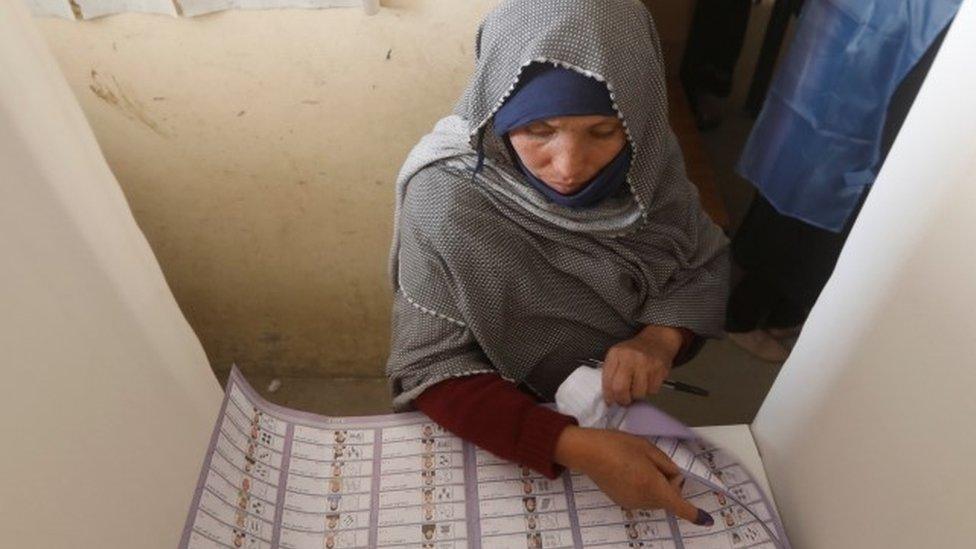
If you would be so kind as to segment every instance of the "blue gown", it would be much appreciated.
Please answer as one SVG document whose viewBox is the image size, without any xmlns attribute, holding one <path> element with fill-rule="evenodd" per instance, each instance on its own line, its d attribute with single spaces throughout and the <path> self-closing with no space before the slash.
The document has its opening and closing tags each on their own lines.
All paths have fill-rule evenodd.
<svg viewBox="0 0 976 549">
<path fill-rule="evenodd" d="M 866 187 L 873 182 L 880 167 L 880 144 L 887 108 L 895 89 L 954 16 L 962 0 L 806 0 L 795 35 L 772 84 L 765 103 L 745 147 L 737 169 L 782 214 L 834 232 L 841 232 Z"/>
</svg>

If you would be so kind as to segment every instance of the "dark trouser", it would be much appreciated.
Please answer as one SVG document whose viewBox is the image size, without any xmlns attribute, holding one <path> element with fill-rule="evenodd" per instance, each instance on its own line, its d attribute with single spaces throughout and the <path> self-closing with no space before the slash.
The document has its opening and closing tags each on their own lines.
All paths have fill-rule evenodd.
<svg viewBox="0 0 976 549">
<path fill-rule="evenodd" d="M 732 83 L 732 75 L 743 45 L 751 7 L 751 0 L 700 0 L 696 5 L 681 66 L 681 80 L 693 108 L 696 107 L 698 93 L 706 92 L 721 97 L 727 97 L 731 91 Z"/>
<path fill-rule="evenodd" d="M 760 326 L 768 328 L 790 328 L 802 324 L 806 317 L 808 309 L 804 306 L 793 301 L 786 295 L 776 290 L 770 282 L 757 275 L 747 273 L 735 287 L 730 297 L 726 325 L 726 331 L 733 333 L 753 331 Z"/>
<path fill-rule="evenodd" d="M 762 327 L 779 328 L 796 326 L 803 322 L 830 276 L 860 208 L 860 203 L 842 232 L 835 233 L 818 228 L 793 218 L 779 214 L 765 198 L 757 194 L 745 218 L 732 241 L 733 260 L 745 273 L 733 290 L 727 307 L 726 332 L 748 332 Z M 944 37 L 944 31 L 898 87 L 889 105 L 881 142 L 882 162 L 886 156 L 920 88 Z M 865 189 L 861 205 L 869 192 Z"/>
<path fill-rule="evenodd" d="M 726 330 L 730 332 L 747 332 L 761 327 L 784 328 L 802 324 L 832 271 L 849 229 L 839 234 L 818 228 L 790 217 L 779 214 L 765 198 L 757 194 L 745 219 L 733 239 L 732 250 L 735 263 L 744 270 L 744 276 L 733 289 L 727 309 Z"/>
</svg>

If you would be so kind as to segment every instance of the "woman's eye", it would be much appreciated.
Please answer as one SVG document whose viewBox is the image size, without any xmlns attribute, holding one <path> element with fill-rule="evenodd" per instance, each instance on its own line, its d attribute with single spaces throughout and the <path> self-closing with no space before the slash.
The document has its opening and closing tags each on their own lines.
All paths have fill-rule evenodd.
<svg viewBox="0 0 976 549">
<path fill-rule="evenodd" d="M 615 127 L 613 128 L 596 129 L 591 131 L 591 135 L 598 138 L 608 138 L 616 136 L 619 130 L 620 129 Z"/>
<path fill-rule="evenodd" d="M 554 133 L 553 129 L 547 126 L 541 125 L 531 125 L 526 128 L 527 133 L 533 136 L 540 137 L 544 137 L 552 135 Z"/>
</svg>

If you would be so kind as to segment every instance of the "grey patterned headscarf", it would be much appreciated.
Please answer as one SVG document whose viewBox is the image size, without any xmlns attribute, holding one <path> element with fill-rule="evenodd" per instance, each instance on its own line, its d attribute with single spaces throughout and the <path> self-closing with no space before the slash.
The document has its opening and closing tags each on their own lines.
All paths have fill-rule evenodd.
<svg viewBox="0 0 976 549">
<path fill-rule="evenodd" d="M 391 275 L 395 291 L 392 351 L 387 368 L 398 408 L 402 409 L 427 387 L 445 378 L 495 371 L 545 400 L 551 400 L 559 384 L 575 367 L 576 358 L 601 357 L 611 345 L 631 337 L 646 324 L 686 327 L 704 336 L 720 336 L 727 290 L 728 263 L 725 237 L 701 210 L 696 190 L 688 180 L 678 145 L 668 123 L 663 60 L 654 25 L 645 7 L 638 0 L 510 0 L 502 3 L 484 19 L 476 39 L 477 64 L 472 78 L 453 115 L 441 120 L 409 155 L 398 177 Z M 516 86 L 521 71 L 532 62 L 548 62 L 575 70 L 606 83 L 634 153 L 628 180 L 630 192 L 613 196 L 592 208 L 574 210 L 549 202 L 523 180 L 501 141 L 489 130 L 493 115 Z M 487 162 L 476 176 L 476 145 L 482 138 Z"/>
</svg>

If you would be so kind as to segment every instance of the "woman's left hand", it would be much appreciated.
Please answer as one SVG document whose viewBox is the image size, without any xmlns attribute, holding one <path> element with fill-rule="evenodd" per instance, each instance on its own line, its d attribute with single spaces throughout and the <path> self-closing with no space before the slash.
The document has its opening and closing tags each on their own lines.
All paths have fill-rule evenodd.
<svg viewBox="0 0 976 549">
<path fill-rule="evenodd" d="M 683 337 L 679 329 L 663 326 L 648 325 L 635 337 L 617 344 L 610 348 L 604 360 L 602 379 L 602 387 L 604 399 L 608 404 L 629 405 L 632 401 L 658 392 L 663 382 L 669 375 L 672 363 L 682 344 Z"/>
</svg>

